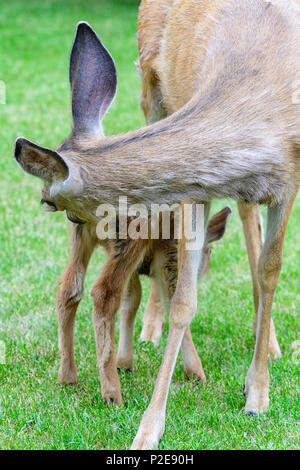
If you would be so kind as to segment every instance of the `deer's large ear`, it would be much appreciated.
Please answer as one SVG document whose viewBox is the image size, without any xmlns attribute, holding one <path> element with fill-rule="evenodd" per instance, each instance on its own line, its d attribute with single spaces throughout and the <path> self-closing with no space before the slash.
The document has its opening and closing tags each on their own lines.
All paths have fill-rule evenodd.
<svg viewBox="0 0 300 470">
<path fill-rule="evenodd" d="M 72 96 L 73 131 L 73 135 L 95 135 L 103 131 L 101 122 L 105 114 L 112 102 L 116 93 L 117 83 L 117 74 L 115 64 L 110 54 L 104 46 L 96 33 L 87 22 L 81 22 L 77 25 L 77 29 L 71 53 L 70 62 L 70 80 Z"/>
<path fill-rule="evenodd" d="M 30 174 L 40 178 L 49 183 L 64 181 L 69 176 L 69 170 L 67 164 L 57 152 L 46 148 L 41 147 L 22 137 L 16 139 L 14 155 L 17 162 L 24 171 Z"/>
<path fill-rule="evenodd" d="M 230 208 L 226 207 L 212 217 L 209 221 L 207 229 L 206 238 L 207 243 L 210 244 L 221 239 L 224 236 L 226 228 L 227 222 L 232 212 Z"/>
</svg>

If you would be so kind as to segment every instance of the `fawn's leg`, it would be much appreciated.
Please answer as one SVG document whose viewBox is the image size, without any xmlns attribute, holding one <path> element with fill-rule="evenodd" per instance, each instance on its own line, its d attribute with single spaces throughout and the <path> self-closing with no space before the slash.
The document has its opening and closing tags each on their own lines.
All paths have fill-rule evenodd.
<svg viewBox="0 0 300 470">
<path fill-rule="evenodd" d="M 97 359 L 100 373 L 101 389 L 103 399 L 107 402 L 113 402 L 118 405 L 122 404 L 121 392 L 114 349 L 115 323 L 115 317 L 120 304 L 123 290 L 141 258 L 147 246 L 147 241 L 138 239 L 140 240 L 132 240 L 116 243 L 113 251 L 104 267 L 99 279 L 96 282 L 91 291 L 94 305 L 93 314 L 93 321 L 96 341 Z"/>
<path fill-rule="evenodd" d="M 152 341 L 156 347 L 162 334 L 163 329 L 164 325 L 164 308 L 162 304 L 159 290 L 157 285 L 155 279 L 152 279 L 151 289 L 148 301 L 146 306 L 145 313 L 143 319 L 143 326 L 140 338 L 141 341 Z"/>
<path fill-rule="evenodd" d="M 117 360 L 117 367 L 123 369 L 133 369 L 133 337 L 135 316 L 140 304 L 142 291 L 138 273 L 134 271 L 129 281 L 121 300 L 120 315 L 120 333 Z"/>
<path fill-rule="evenodd" d="M 258 206 L 241 202 L 238 202 L 238 207 L 241 220 L 242 220 L 247 249 L 248 257 L 251 270 L 253 289 L 253 293 L 255 309 L 254 334 L 256 333 L 257 319 L 259 304 L 259 293 L 260 289 L 258 279 L 258 262 L 263 243 L 263 228 L 261 224 L 261 218 Z M 272 359 L 279 359 L 281 356 L 281 351 L 276 336 L 274 324 L 271 317 L 270 331 L 269 354 Z"/>
<path fill-rule="evenodd" d="M 253 359 L 246 378 L 245 385 L 245 393 L 247 397 L 245 412 L 252 414 L 259 413 L 268 410 L 269 400 L 268 392 L 269 386 L 268 358 L 271 313 L 273 300 L 281 269 L 283 241 L 289 216 L 295 196 L 294 196 L 287 201 L 277 206 L 268 208 L 268 222 L 266 238 L 259 260 L 258 272 L 258 276 L 260 287 L 260 300 L 259 304 L 256 337 L 256 344 Z"/>
<path fill-rule="evenodd" d="M 184 334 L 181 346 L 181 351 L 184 364 L 185 373 L 190 377 L 199 378 L 203 385 L 206 381 L 206 379 L 200 358 L 194 345 L 190 329 L 188 326 Z M 166 276 L 166 271 L 162 268 L 159 274 L 155 280 L 158 291 L 161 293 L 161 297 L 164 301 L 168 315 L 170 317 L 170 305 L 176 289 L 177 279 L 177 263 L 173 264 L 171 259 L 167 259 L 165 263 L 169 266 L 174 266 L 174 270 L 172 272 L 172 276 L 170 276 L 170 272 Z M 201 256 L 199 253 L 199 260 Z M 177 254 L 176 259 L 177 261 Z"/>
<path fill-rule="evenodd" d="M 197 306 L 197 279 L 199 263 L 199 252 L 186 250 L 186 243 L 183 230 L 183 236 L 179 243 L 178 278 L 175 294 L 172 299 L 170 311 L 170 325 L 168 339 L 161 367 L 158 375 L 150 404 L 144 414 L 137 433 L 132 445 L 131 449 L 152 449 L 157 446 L 160 439 L 164 432 L 166 407 L 168 392 L 172 377 L 176 361 L 183 337 L 195 313 Z M 181 205 L 181 215 L 184 210 L 184 205 Z"/>
<path fill-rule="evenodd" d="M 91 256 L 97 241 L 93 234 L 91 227 L 87 225 L 78 225 L 72 224 L 71 241 L 71 253 L 69 262 L 60 282 L 57 298 L 57 307 L 59 327 L 59 345 L 61 360 L 58 375 L 58 379 L 59 383 L 64 384 L 75 383 L 77 380 L 77 371 L 74 356 L 74 351 L 73 342 L 75 315 L 83 293 L 84 281 L 86 270 Z"/>
<path fill-rule="evenodd" d="M 195 378 L 199 378 L 204 385 L 206 382 L 206 377 L 203 368 L 201 360 L 194 345 L 191 332 L 189 327 L 188 327 L 183 337 L 181 347 L 181 351 L 183 359 L 185 372 L 190 377 Z"/>
</svg>

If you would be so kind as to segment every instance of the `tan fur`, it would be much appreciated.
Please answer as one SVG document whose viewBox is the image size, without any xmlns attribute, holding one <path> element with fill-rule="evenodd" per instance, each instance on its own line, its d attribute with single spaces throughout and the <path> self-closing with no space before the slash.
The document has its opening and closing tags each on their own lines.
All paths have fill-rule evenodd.
<svg viewBox="0 0 300 470">
<path fill-rule="evenodd" d="M 140 61 L 142 82 L 143 82 L 141 102 L 147 120 L 154 106 L 157 106 L 157 96 L 160 96 L 160 106 L 167 114 L 171 114 L 185 105 L 201 85 L 201 81 L 196 78 L 208 73 L 206 64 L 208 51 L 206 42 L 214 32 L 214 24 L 217 20 L 218 12 L 222 10 L 226 2 L 205 1 L 201 2 L 183 0 L 175 2 L 167 21 L 160 22 L 162 42 L 160 48 L 153 57 L 147 54 L 147 60 Z M 265 293 L 262 287 L 261 303 L 259 308 L 259 285 L 264 282 L 258 278 L 258 273 L 264 272 L 270 282 L 267 286 L 267 290 L 274 293 L 280 269 L 280 262 L 274 261 L 281 259 L 281 247 L 284 236 L 280 235 L 277 242 L 280 248 L 274 252 L 273 244 L 270 262 L 273 266 L 270 271 L 263 261 L 265 252 L 261 255 L 260 267 L 258 271 L 258 262 L 262 247 L 263 239 L 260 215 L 257 206 L 239 201 L 238 206 L 243 225 L 253 281 L 253 292 L 256 316 L 254 326 L 255 336 L 257 327 L 261 337 L 257 339 L 257 344 L 253 361 L 245 382 L 245 392 L 248 398 L 245 410 L 252 413 L 266 410 L 268 406 L 268 374 L 266 368 L 266 344 L 269 344 L 268 350 L 271 357 L 277 358 L 281 355 L 271 315 L 271 307 L 273 294 Z M 151 403 L 144 416 L 137 435 L 133 445 L 133 449 L 143 449 L 150 448 L 159 440 L 163 427 L 151 433 L 146 429 L 154 415 L 160 423 L 160 413 L 166 407 L 162 400 L 155 405 L 155 391 Z M 147 37 L 151 37 L 152 25 L 157 35 L 157 24 L 149 22 L 152 10 L 159 9 L 159 1 L 150 2 L 143 0 L 140 7 L 139 28 L 144 34 L 138 34 L 140 52 L 147 49 Z M 156 89 L 154 94 L 150 85 L 149 72 L 155 68 L 156 64 L 160 64 L 156 71 Z M 218 68 L 218 57 L 213 56 L 212 60 L 216 73 Z M 240 23 L 235 23 L 232 28 L 237 27 L 240 35 Z M 282 233 L 284 233 L 288 215 L 282 226 Z M 209 80 L 206 76 L 203 81 L 205 86 Z M 300 181 L 296 176 L 296 189 Z M 260 325 L 257 324 L 257 317 L 262 320 Z M 185 49 L 189 48 L 188 57 Z M 153 401 L 155 410 L 151 409 Z M 156 306 L 159 301 L 156 295 Z M 290 203 L 288 213 L 291 207 Z"/>
<path fill-rule="evenodd" d="M 162 333 L 164 325 L 164 310 L 161 301 L 159 290 L 154 280 L 151 285 L 150 293 L 146 307 L 143 319 L 143 326 L 142 331 L 140 337 L 141 341 L 152 341 L 154 345 L 157 345 Z"/>
<path fill-rule="evenodd" d="M 149 124 L 165 116 L 166 112 L 161 107 L 162 96 L 160 83 L 161 65 L 161 56 L 160 52 L 164 29 L 174 0 L 163 0 L 159 2 L 153 2 L 152 6 L 145 2 L 141 2 L 139 9 L 138 26 L 139 62 L 138 62 L 141 73 L 142 83 L 141 106 L 144 112 L 146 119 Z"/>
<path fill-rule="evenodd" d="M 171 114 L 189 101 L 195 91 L 194 87 L 199 85 L 198 75 L 205 74 L 203 63 L 207 57 L 207 44 L 214 33 L 214 27 L 220 11 L 223 7 L 223 3 L 214 0 L 209 2 L 187 1 L 168 2 L 167 8 L 158 0 L 151 1 L 143 0 L 140 5 L 138 25 L 138 43 L 142 84 L 141 104 L 148 122 L 153 120 L 153 110 L 157 105 L 157 96 L 160 96 L 160 106 L 165 110 L 166 114 Z M 257 273 L 258 260 L 262 245 L 262 240 L 259 213 L 258 208 L 250 204 L 239 202 L 239 211 L 243 224 L 253 283 L 253 289 L 255 312 L 254 332 L 256 328 L 259 292 Z M 271 358 L 278 359 L 281 355 L 272 319 L 269 352 Z M 186 52 L 187 44 L 189 48 L 189 57 L 188 61 Z M 155 76 L 155 87 L 153 87 L 153 76 Z M 152 43 L 157 40 L 156 46 Z M 171 3 L 175 5 L 170 9 Z"/>
</svg>

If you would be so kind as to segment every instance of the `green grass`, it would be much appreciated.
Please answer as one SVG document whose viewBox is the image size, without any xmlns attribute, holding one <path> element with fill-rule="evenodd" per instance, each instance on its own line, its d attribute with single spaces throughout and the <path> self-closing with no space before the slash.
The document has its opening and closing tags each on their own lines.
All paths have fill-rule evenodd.
<svg viewBox="0 0 300 470">
<path fill-rule="evenodd" d="M 55 295 L 59 277 L 68 259 L 68 224 L 64 214 L 44 214 L 39 205 L 41 183 L 19 170 L 12 157 L 13 142 L 20 134 L 43 145 L 56 147 L 70 130 L 70 103 L 68 79 L 68 57 L 77 20 L 87 20 L 92 24 L 116 59 L 119 75 L 118 96 L 105 121 L 106 134 L 118 133 L 142 126 L 143 119 L 138 103 L 140 80 L 132 62 L 137 58 L 136 37 L 137 0 L 45 0 L 11 0 L 0 5 L 0 79 L 7 84 L 7 105 L 0 105 L 0 169 L 1 173 L 0 196 L 0 270 L 0 354 L 0 449 L 116 449 L 129 448 L 153 389 L 166 341 L 167 328 L 157 349 L 138 340 L 143 312 L 149 291 L 149 279 L 143 279 L 143 300 L 137 317 L 135 333 L 135 368 L 132 374 L 120 372 L 124 403 L 120 409 L 105 406 L 101 399 L 91 318 L 92 303 L 88 292 L 105 259 L 99 251 L 93 258 L 86 281 L 86 294 L 79 308 L 76 326 L 76 356 L 79 372 L 78 386 L 62 387 L 57 384 L 57 372 L 59 364 Z M 199 287 L 199 308 L 192 325 L 194 341 L 203 361 L 208 380 L 205 388 L 185 377 L 181 357 L 177 363 L 168 403 L 166 430 L 159 449 L 299 449 L 299 402 L 297 391 L 299 384 L 299 362 L 292 345 L 299 337 L 296 315 L 300 305 L 300 201 L 298 197 L 287 232 L 282 273 L 274 304 L 274 318 L 284 358 L 271 366 L 271 404 L 269 412 L 257 418 L 245 416 L 242 412 L 244 401 L 242 386 L 252 355 L 254 343 L 251 330 L 253 315 L 250 274 L 242 231 L 235 204 L 230 202 L 233 212 L 225 238 L 214 248 L 211 271 Z M 225 202 L 214 203 L 214 209 L 220 209 Z"/>
</svg>

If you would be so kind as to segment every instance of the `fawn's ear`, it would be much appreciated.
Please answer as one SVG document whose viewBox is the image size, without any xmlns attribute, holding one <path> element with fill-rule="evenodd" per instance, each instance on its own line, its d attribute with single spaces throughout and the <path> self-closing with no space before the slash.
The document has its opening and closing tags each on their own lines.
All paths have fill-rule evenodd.
<svg viewBox="0 0 300 470">
<path fill-rule="evenodd" d="M 210 244 L 221 239 L 224 236 L 226 228 L 227 222 L 232 212 L 230 208 L 226 207 L 212 217 L 209 221 L 207 229 L 206 240 L 208 244 Z"/>
<path fill-rule="evenodd" d="M 76 33 L 70 57 L 70 72 L 69 72 L 72 96 L 73 131 L 73 135 L 96 135 L 102 132 L 102 126 L 101 122 L 104 116 L 112 102 L 116 93 L 117 83 L 117 74 L 115 64 L 110 54 L 104 46 L 96 33 L 87 22 L 80 22 L 77 26 Z"/>
<path fill-rule="evenodd" d="M 56 151 L 41 147 L 22 137 L 19 137 L 16 141 L 14 155 L 17 162 L 22 169 L 26 172 L 42 179 L 47 182 L 51 183 L 65 180 L 69 174 L 69 170 L 67 165 L 61 156 Z"/>
</svg>

